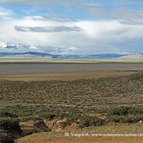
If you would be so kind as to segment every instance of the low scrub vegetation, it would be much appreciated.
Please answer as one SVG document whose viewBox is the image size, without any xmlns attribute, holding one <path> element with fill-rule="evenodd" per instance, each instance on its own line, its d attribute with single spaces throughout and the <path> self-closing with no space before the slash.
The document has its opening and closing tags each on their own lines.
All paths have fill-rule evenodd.
<svg viewBox="0 0 143 143">
<path fill-rule="evenodd" d="M 19 121 L 11 118 L 0 118 L 0 130 L 4 130 L 6 132 L 14 132 L 21 133 L 20 124 L 19 126 Z"/>
<path fill-rule="evenodd" d="M 18 116 L 16 114 L 5 111 L 1 111 L 0 114 L 0 118 L 17 118 Z"/>
<path fill-rule="evenodd" d="M 101 119 L 94 115 L 95 116 L 90 115 L 78 114 L 71 113 L 73 114 L 70 114 L 66 116 L 66 120 L 60 123 L 62 128 L 66 128 L 65 127 L 70 125 L 74 123 L 74 125 L 75 123 L 77 127 L 82 128 L 88 127 L 91 126 L 100 126 L 104 124 L 106 122 L 102 119 Z"/>
<path fill-rule="evenodd" d="M 21 128 L 19 124 L 19 121 L 16 119 L 13 118 L 15 117 L 11 114 L 7 112 L 4 113 L 3 111 L 3 114 L 0 115 L 4 118 L 0 118 L 0 143 L 14 143 L 14 140 L 18 137 L 16 136 L 20 136 L 22 132 Z M 12 119 L 11 117 L 12 115 Z"/>
<path fill-rule="evenodd" d="M 132 105 L 137 106 L 139 105 L 143 107 L 142 102 L 143 104 L 143 99 L 142 95 L 143 91 L 143 73 L 137 73 L 137 74 L 119 77 L 112 77 L 96 79 L 79 80 L 71 81 L 15 81 L 0 80 L 0 103 L 6 103 L 2 105 L 9 111 L 16 114 L 20 116 L 27 116 L 36 115 L 44 112 L 57 114 L 58 113 L 68 113 L 75 112 L 82 113 L 100 112 L 106 111 L 107 107 L 109 108 L 123 105 L 128 106 Z"/>
<path fill-rule="evenodd" d="M 37 128 L 41 127 L 40 131 L 43 130 L 51 131 L 51 128 L 46 128 L 45 122 L 43 120 L 50 122 L 60 120 L 60 126 L 64 128 L 74 123 L 78 128 L 82 128 L 92 126 L 100 126 L 105 124 L 109 122 L 130 123 L 143 122 L 143 73 L 137 73 L 137 74 L 119 77 L 112 77 L 96 79 L 68 81 L 18 81 L 14 81 L 0 80 L 0 103 L 4 106 L 0 111 L 0 142 L 4 142 L 1 140 L 11 139 L 11 133 L 16 132 L 19 134 L 21 133 L 19 122 L 24 122 L 32 120 Z M 103 117 L 97 116 L 102 114 Z"/>
<path fill-rule="evenodd" d="M 1 131 L 0 134 L 0 143 L 14 143 L 15 138 L 14 137 L 12 134 L 6 133 Z"/>
<path fill-rule="evenodd" d="M 84 115 L 86 116 L 81 116 L 80 121 L 79 119 L 79 124 L 78 124 L 80 128 L 82 128 L 92 126 L 100 126 L 104 124 L 104 120 L 99 118 L 95 116 Z"/>
<path fill-rule="evenodd" d="M 127 123 L 131 123 L 140 122 L 138 121 L 142 122 L 143 120 L 143 108 L 131 107 L 126 107 L 122 106 L 124 107 L 113 108 L 115 109 L 110 109 L 108 112 L 108 116 L 109 120 L 115 122 Z"/>
</svg>

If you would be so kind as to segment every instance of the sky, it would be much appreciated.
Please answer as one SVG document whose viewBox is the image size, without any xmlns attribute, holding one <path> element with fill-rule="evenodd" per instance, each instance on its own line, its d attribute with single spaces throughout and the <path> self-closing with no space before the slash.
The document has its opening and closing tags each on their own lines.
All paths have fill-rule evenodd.
<svg viewBox="0 0 143 143">
<path fill-rule="evenodd" d="M 143 53 L 143 0 L 0 0 L 0 52 L 19 52 L 32 51 L 48 53 L 53 54 L 78 54 L 87 55 L 111 53 L 122 54 L 134 54 Z M 12 44 L 16 44 L 17 47 L 12 46 L 9 48 L 6 47 L 7 43 Z"/>
</svg>

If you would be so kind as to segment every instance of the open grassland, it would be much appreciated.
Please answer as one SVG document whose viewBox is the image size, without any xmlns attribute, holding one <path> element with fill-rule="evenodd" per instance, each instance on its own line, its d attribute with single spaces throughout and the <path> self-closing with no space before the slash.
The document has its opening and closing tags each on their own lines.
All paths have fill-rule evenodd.
<svg viewBox="0 0 143 143">
<path fill-rule="evenodd" d="M 85 79 L 69 81 L 16 81 L 0 80 L 0 102 L 2 106 L 1 108 L 5 107 L 9 110 L 14 110 L 18 115 L 20 111 L 24 114 L 35 114 L 46 111 L 53 112 L 67 112 L 71 110 L 75 110 L 78 112 L 94 112 L 97 110 L 103 110 L 105 109 L 123 105 L 126 106 L 142 106 L 143 100 L 143 73 L 142 72 L 134 74 L 122 76 L 110 77 L 95 79 Z M 3 105 L 4 102 L 4 107 Z"/>
<path fill-rule="evenodd" d="M 137 69 L 132 71 L 128 70 L 122 71 L 101 70 L 95 71 L 78 71 L 51 73 L 25 73 L 13 74 L 11 73 L 1 74 L 0 87 L 0 141 L 6 139 L 13 140 L 22 136 L 33 134 L 31 135 L 18 140 L 17 143 L 27 143 L 31 142 L 35 143 L 40 142 L 44 143 L 48 142 L 55 143 L 66 142 L 73 143 L 87 142 L 92 143 L 96 142 L 101 143 L 107 142 L 113 143 L 117 142 L 124 143 L 139 143 L 143 141 L 143 137 L 77 137 L 65 137 L 63 133 L 68 132 L 86 133 L 105 134 L 143 134 L 143 70 L 138 71 Z M 32 134 L 39 132 L 49 132 L 47 133 Z"/>
</svg>

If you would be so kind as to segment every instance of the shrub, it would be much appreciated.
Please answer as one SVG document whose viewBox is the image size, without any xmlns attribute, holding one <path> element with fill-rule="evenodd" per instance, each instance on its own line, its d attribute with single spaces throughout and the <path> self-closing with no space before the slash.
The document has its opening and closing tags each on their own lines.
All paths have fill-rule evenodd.
<svg viewBox="0 0 143 143">
<path fill-rule="evenodd" d="M 69 122 L 67 121 L 64 121 L 60 122 L 60 127 L 63 128 L 67 127 L 69 124 Z"/>
<path fill-rule="evenodd" d="M 121 116 L 128 115 L 129 111 L 129 109 L 131 108 L 127 107 L 122 106 L 122 107 L 115 108 L 108 111 L 108 115 L 111 116 Z"/>
<path fill-rule="evenodd" d="M 84 128 L 84 127 L 95 126 L 100 126 L 104 124 L 104 120 L 101 119 L 95 116 L 91 116 L 85 115 L 83 116 L 81 116 L 78 126 L 79 124 L 79 127 Z"/>
<path fill-rule="evenodd" d="M 67 122 L 71 123 L 76 122 L 80 119 L 81 115 L 76 113 L 71 113 L 67 115 Z"/>
<path fill-rule="evenodd" d="M 21 129 L 19 123 L 19 121 L 11 118 L 1 118 L 0 121 L 0 129 L 1 129 L 7 132 L 16 132 L 21 133 Z"/>
<path fill-rule="evenodd" d="M 14 143 L 15 138 L 10 134 L 4 133 L 5 132 L 0 132 L 0 143 Z"/>
<path fill-rule="evenodd" d="M 130 107 L 128 111 L 129 114 L 140 115 L 142 114 L 143 116 L 143 108 L 139 107 Z"/>
<path fill-rule="evenodd" d="M 120 107 L 119 107 L 112 109 L 109 110 L 108 113 L 109 116 L 113 116 L 116 115 L 121 116 L 130 115 L 128 114 L 132 115 L 143 114 L 143 109 L 142 108 L 132 107 L 128 107 L 122 106 Z"/>
<path fill-rule="evenodd" d="M 4 117 L 17 118 L 18 116 L 16 114 L 5 111 L 1 111 L 0 113 L 0 117 L 6 118 Z"/>
<path fill-rule="evenodd" d="M 56 116 L 55 114 L 45 113 L 44 113 L 40 115 L 40 117 L 45 118 L 49 120 L 53 120 Z"/>
<path fill-rule="evenodd" d="M 143 115 L 129 115 L 125 116 L 112 116 L 110 117 L 110 121 L 124 123 L 135 123 L 143 120 Z"/>
<path fill-rule="evenodd" d="M 64 128 L 72 123 L 77 123 L 79 120 L 81 116 L 80 114 L 74 113 L 68 113 L 67 115 L 66 113 L 64 117 L 66 117 L 66 120 L 61 122 L 60 121 L 60 125 L 63 129 Z"/>
<path fill-rule="evenodd" d="M 132 107 L 119 107 L 108 111 L 108 116 L 109 120 L 113 122 L 128 123 L 134 123 L 140 121 L 142 121 L 143 119 L 143 110 L 142 108 Z"/>
</svg>

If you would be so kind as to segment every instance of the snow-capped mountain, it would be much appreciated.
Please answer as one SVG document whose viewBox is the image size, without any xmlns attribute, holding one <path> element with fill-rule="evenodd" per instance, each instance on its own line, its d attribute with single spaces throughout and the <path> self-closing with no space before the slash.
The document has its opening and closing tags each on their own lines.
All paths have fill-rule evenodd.
<svg viewBox="0 0 143 143">
<path fill-rule="evenodd" d="M 30 52 L 16 53 L 6 53 L 2 52 L 2 54 L 0 51 L 0 57 L 7 58 L 62 58 L 62 56 L 58 55 L 53 55 L 46 53 L 34 52 L 28 51 Z"/>
<path fill-rule="evenodd" d="M 14 50 L 15 49 L 19 50 L 17 49 L 21 50 L 19 49 L 26 49 L 24 50 L 29 49 L 35 49 L 33 50 L 38 49 L 38 45 L 34 45 L 22 44 L 8 43 L 0 42 L 0 48 L 4 50 L 13 49 Z"/>
<path fill-rule="evenodd" d="M 0 57 L 17 58 L 33 58 L 37 57 L 42 58 L 46 57 L 47 58 L 53 58 L 76 59 L 110 59 L 122 57 L 124 55 L 118 54 L 102 54 L 88 55 L 84 55 L 74 54 L 73 55 L 72 50 L 74 51 L 76 49 L 72 47 L 68 48 L 64 48 L 51 46 L 44 46 L 34 45 L 22 44 L 8 43 L 0 42 Z"/>
<path fill-rule="evenodd" d="M 103 54 L 85 55 L 74 54 L 73 55 L 72 50 L 76 50 L 72 47 L 73 48 L 66 48 L 50 46 L 42 46 L 31 44 L 33 45 L 23 44 L 8 43 L 2 42 L 0 40 L 0 57 L 21 58 L 33 58 L 37 57 L 41 58 L 43 57 L 50 58 L 75 59 L 143 59 L 143 54 L 115 54 L 109 53 Z"/>
<path fill-rule="evenodd" d="M 33 52 L 46 53 L 54 55 L 72 54 L 75 49 L 74 47 L 68 47 L 70 48 L 64 47 L 58 47 L 46 45 L 46 46 L 31 44 L 32 45 L 28 44 L 23 44 L 19 43 L 21 44 L 17 43 L 19 44 L 12 43 L 8 43 L 0 42 L 0 53 L 21 53 L 30 52 L 28 51 Z"/>
<path fill-rule="evenodd" d="M 55 47 L 48 46 L 44 47 L 36 45 L 32 44 L 34 45 L 22 44 L 8 43 L 0 42 L 0 57 L 9 57 L 14 58 L 12 57 L 17 58 L 28 58 L 39 57 L 54 58 L 60 58 L 62 57 L 56 54 L 51 54 L 53 51 L 54 53 Z"/>
</svg>

